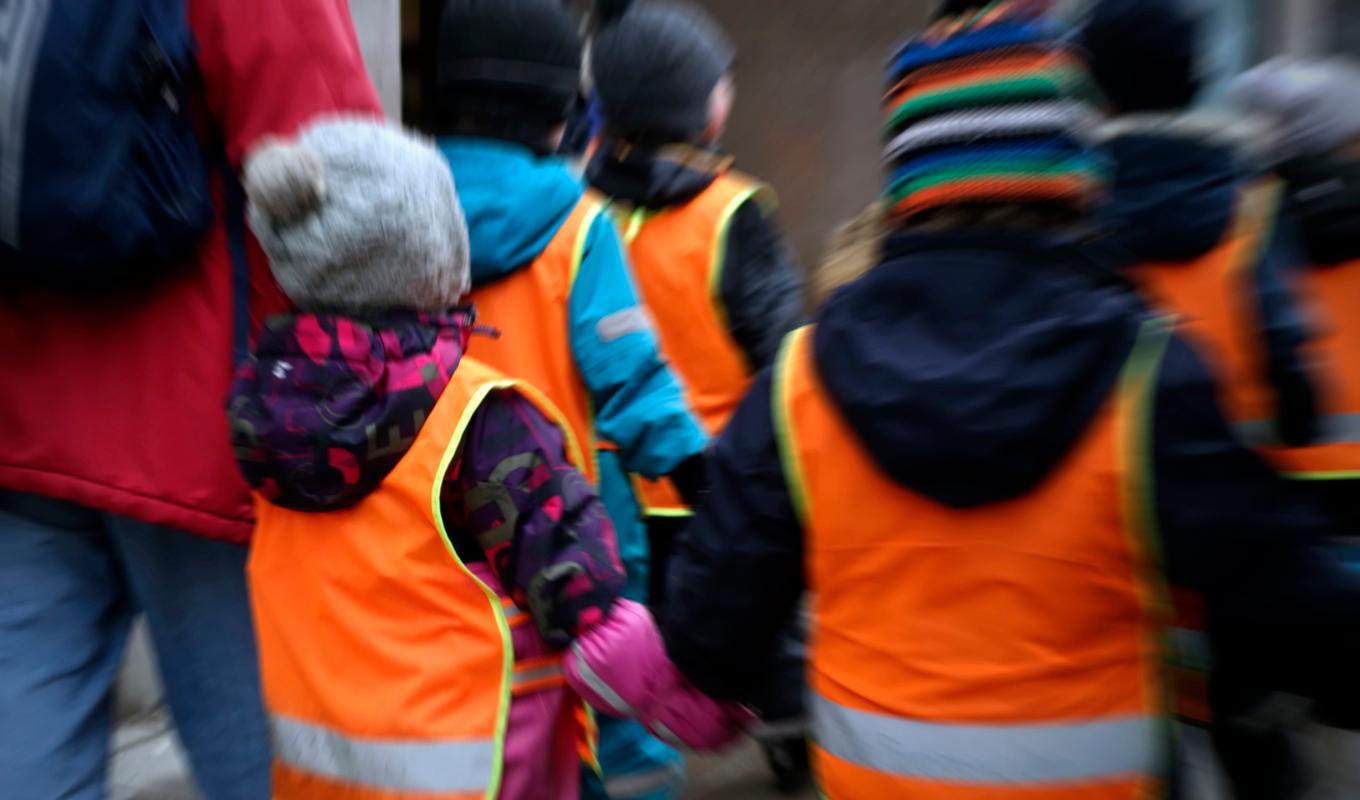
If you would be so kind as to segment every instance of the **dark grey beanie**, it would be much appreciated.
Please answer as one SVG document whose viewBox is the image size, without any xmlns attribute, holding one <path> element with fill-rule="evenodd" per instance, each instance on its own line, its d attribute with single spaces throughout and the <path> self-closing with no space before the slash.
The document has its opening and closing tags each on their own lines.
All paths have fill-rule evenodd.
<svg viewBox="0 0 1360 800">
<path fill-rule="evenodd" d="M 702 132 L 708 125 L 709 97 L 720 79 L 731 69 L 735 55 L 734 48 L 718 24 L 707 13 L 693 5 L 669 2 L 636 3 L 619 20 L 597 32 L 592 48 L 591 65 L 596 89 L 608 129 L 618 134 L 684 142 Z"/>
</svg>

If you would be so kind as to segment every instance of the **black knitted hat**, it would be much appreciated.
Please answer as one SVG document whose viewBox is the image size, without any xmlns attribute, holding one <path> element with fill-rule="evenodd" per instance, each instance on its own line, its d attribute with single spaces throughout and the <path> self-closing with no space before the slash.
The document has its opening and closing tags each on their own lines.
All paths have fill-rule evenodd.
<svg viewBox="0 0 1360 800">
<path fill-rule="evenodd" d="M 580 85 L 582 45 L 576 22 L 559 0 L 449 0 L 444 11 L 438 36 L 436 112 L 447 121 L 470 113 L 484 122 L 533 130 L 555 126 L 565 120 Z"/>
<path fill-rule="evenodd" d="M 1175 111 L 1190 105 L 1200 90 L 1202 81 L 1198 54 L 1201 48 L 1200 35 L 1205 16 L 1194 0 L 1096 0 L 1081 33 L 1082 44 L 1088 52 L 1091 71 L 1107 97 L 1123 113 Z"/>
<path fill-rule="evenodd" d="M 735 50 L 721 28 L 707 13 L 692 4 L 647 2 L 633 5 L 620 19 L 598 31 L 593 44 L 591 62 L 595 85 L 607 127 L 617 134 L 683 142 L 702 132 L 708 125 L 709 99 L 713 89 L 734 64 Z"/>
</svg>

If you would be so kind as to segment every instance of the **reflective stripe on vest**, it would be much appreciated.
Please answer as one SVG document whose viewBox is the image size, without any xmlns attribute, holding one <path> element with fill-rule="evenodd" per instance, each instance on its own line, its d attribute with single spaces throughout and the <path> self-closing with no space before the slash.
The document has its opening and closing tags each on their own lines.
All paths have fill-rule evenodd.
<svg viewBox="0 0 1360 800">
<path fill-rule="evenodd" d="M 731 222 L 739 209 L 754 198 L 773 198 L 769 188 L 751 179 L 731 172 L 718 176 L 704 191 L 687 203 L 656 211 L 640 208 L 619 219 L 638 288 L 655 321 L 661 351 L 679 376 L 688 402 L 710 437 L 719 435 L 752 382 L 752 372 L 745 355 L 731 335 L 727 311 L 722 299 L 722 288 Z M 656 517 L 686 517 L 692 514 L 669 481 L 650 481 L 637 476 L 634 485 L 645 515 Z"/>
<path fill-rule="evenodd" d="M 404 741 L 363 738 L 346 735 L 332 729 L 271 714 L 270 735 L 275 758 L 300 771 L 345 783 L 386 791 L 453 794 L 485 791 L 496 763 L 496 744 L 490 739 L 443 741 L 419 740 Z"/>
<path fill-rule="evenodd" d="M 1318 421 L 1318 432 L 1312 446 L 1339 444 L 1360 444 L 1360 413 L 1336 414 L 1320 417 Z M 1256 447 L 1276 447 L 1283 446 L 1276 434 L 1273 420 L 1251 420 L 1237 423 L 1234 426 L 1240 438 L 1249 445 Z"/>
<path fill-rule="evenodd" d="M 514 389 L 562 428 L 570 459 L 580 464 L 580 449 L 561 415 L 538 391 L 465 357 L 400 462 L 376 488 L 355 506 L 320 514 L 290 511 L 257 499 L 257 531 L 247 565 L 266 707 L 270 713 L 275 751 L 274 796 L 283 800 L 315 800 L 343 795 L 351 800 L 393 800 L 407 792 L 431 800 L 463 800 L 496 796 L 500 786 L 504 741 L 516 669 L 510 619 L 525 625 L 530 619 L 461 560 L 444 524 L 440 492 L 473 416 L 493 391 Z M 315 559 L 318 528 L 326 532 L 325 565 Z M 430 636 L 451 637 L 452 646 L 430 648 Z M 540 658 L 522 666 L 534 671 L 549 664 Z"/>
<path fill-rule="evenodd" d="M 993 725 L 930 723 L 856 710 L 814 695 L 812 712 L 817 745 L 838 758 L 875 771 L 919 779 L 971 783 L 1054 783 L 1108 779 L 1137 774 L 1153 776 L 1165 769 L 1162 720 L 1148 717 L 1062 723 Z"/>
<path fill-rule="evenodd" d="M 1171 333 L 1169 320 L 1146 323 L 1111 394 L 1058 465 L 1027 494 L 967 510 L 952 508 L 897 483 L 874 461 L 820 381 L 813 353 L 813 328 L 789 335 L 776 368 L 772 403 L 784 474 L 803 524 L 805 556 L 815 620 L 808 661 L 813 707 L 813 765 L 827 798 L 945 800 L 1040 797 L 1127 800 L 1152 796 L 1162 788 L 1168 763 L 1166 639 L 1170 605 L 1159 562 L 1150 493 L 1150 418 L 1159 365 Z"/>
</svg>

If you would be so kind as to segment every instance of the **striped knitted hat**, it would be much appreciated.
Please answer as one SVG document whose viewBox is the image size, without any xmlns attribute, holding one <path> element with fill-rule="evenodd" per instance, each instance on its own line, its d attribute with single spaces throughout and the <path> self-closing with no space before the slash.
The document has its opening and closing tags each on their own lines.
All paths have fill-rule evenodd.
<svg viewBox="0 0 1360 800">
<path fill-rule="evenodd" d="M 1061 39 L 1061 31 L 1029 2 L 999 2 L 936 21 L 926 32 L 902 46 L 891 59 L 884 110 L 888 208 L 900 220 L 949 205 L 1042 204 L 1085 211 L 1102 190 L 1106 179 L 1101 159 L 1092 151 L 1091 139 L 1097 120 L 1099 93 L 1079 55 Z"/>
</svg>

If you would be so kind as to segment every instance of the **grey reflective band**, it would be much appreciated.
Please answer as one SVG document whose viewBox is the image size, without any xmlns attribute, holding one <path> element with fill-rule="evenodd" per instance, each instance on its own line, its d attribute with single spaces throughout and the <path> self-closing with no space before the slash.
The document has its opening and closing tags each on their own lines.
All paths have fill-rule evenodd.
<svg viewBox="0 0 1360 800">
<path fill-rule="evenodd" d="M 998 725 L 924 722 L 856 710 L 813 696 L 814 739 L 819 747 L 837 758 L 882 773 L 918 779 L 972 783 L 1011 784 L 1045 784 L 1081 781 L 1114 780 L 1138 775 L 1153 776 L 1160 774 L 1165 764 L 1165 743 L 1158 719 L 1140 716 L 1088 722 Z"/>
<path fill-rule="evenodd" d="M 651 319 L 646 309 L 640 306 L 636 306 L 614 312 L 600 319 L 596 326 L 596 335 L 602 343 L 611 343 L 630 334 L 651 331 L 653 327 Z"/>
<path fill-rule="evenodd" d="M 610 711 L 617 716 L 632 718 L 637 716 L 629 704 L 621 697 L 596 674 L 586 661 L 578 642 L 572 644 L 572 656 L 575 660 L 580 678 L 590 690 L 611 707 Z"/>
<path fill-rule="evenodd" d="M 1318 418 L 1318 436 L 1308 446 L 1343 444 L 1360 444 L 1360 413 L 1326 415 Z M 1252 420 L 1236 423 L 1234 427 L 1240 439 L 1250 445 L 1260 447 L 1272 447 L 1283 446 L 1275 431 L 1275 426 L 1272 420 Z"/>
<path fill-rule="evenodd" d="M 520 685 L 532 683 L 553 678 L 561 677 L 563 673 L 560 664 L 554 664 L 520 672 L 516 672 L 513 677 L 513 685 Z"/>
<path fill-rule="evenodd" d="M 433 793 L 454 793 L 484 791 L 490 782 L 495 763 L 495 748 L 492 739 L 452 740 L 391 740 L 354 737 L 320 726 L 271 714 L 270 731 L 275 759 L 295 769 L 339 782 L 385 790 Z"/>
</svg>

